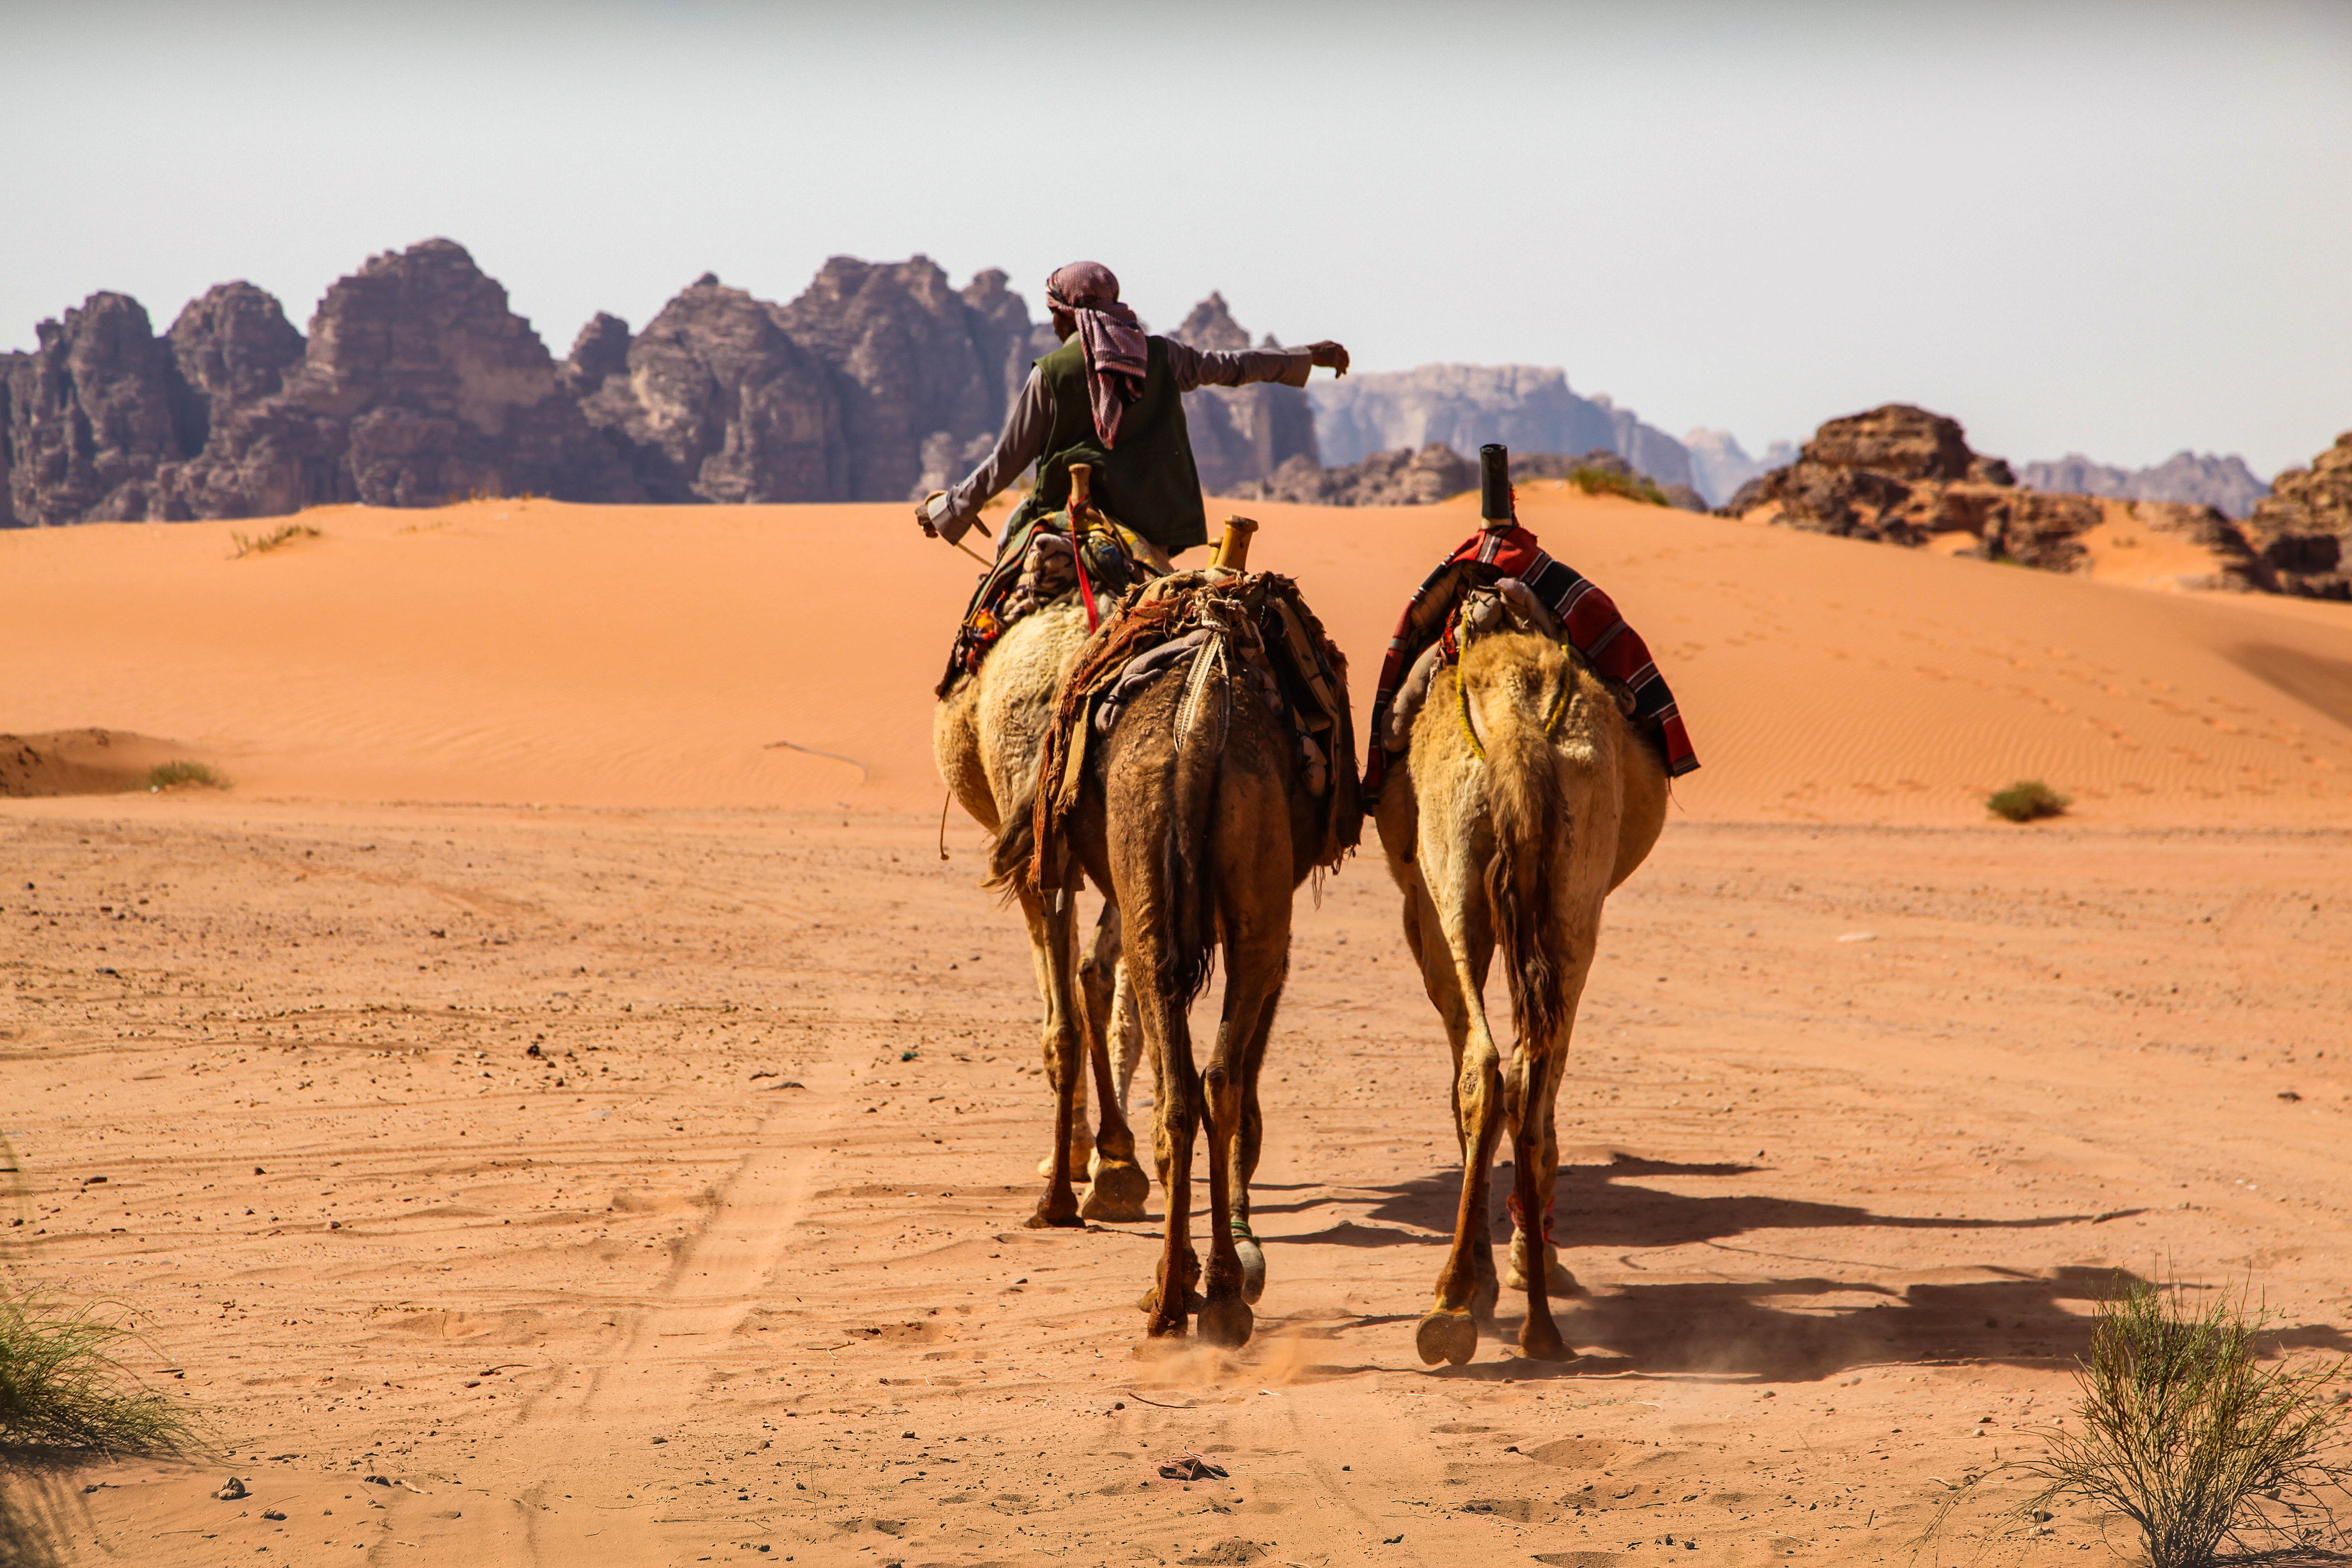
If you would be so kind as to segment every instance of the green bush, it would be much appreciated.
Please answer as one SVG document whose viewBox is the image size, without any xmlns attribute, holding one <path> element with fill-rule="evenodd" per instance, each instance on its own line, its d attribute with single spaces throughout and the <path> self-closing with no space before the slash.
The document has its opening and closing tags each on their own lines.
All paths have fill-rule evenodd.
<svg viewBox="0 0 2352 1568">
<path fill-rule="evenodd" d="M 2076 1371 L 2082 1399 L 2073 1424 L 2047 1434 L 2043 1454 L 2021 1466 L 2043 1485 L 2020 1510 L 2025 1518 L 2046 1517 L 2049 1505 L 2069 1496 L 2128 1516 L 2143 1533 L 2148 1568 L 2204 1568 L 2225 1542 L 2250 1550 L 2249 1537 L 2264 1536 L 2272 1545 L 2309 1550 L 2320 1542 L 2327 1512 L 2320 1493 L 2340 1489 L 2346 1472 L 2329 1452 L 2345 1426 L 2344 1409 L 2323 1386 L 2345 1369 L 2342 1362 L 2259 1366 L 2255 1342 L 2265 1323 L 2225 1291 L 2200 1309 L 2187 1304 L 2179 1289 L 2119 1279 L 2117 1289 L 2096 1307 L 2089 1356 Z"/>
<path fill-rule="evenodd" d="M 2020 823 L 2063 815 L 2072 804 L 2072 798 L 2056 791 L 2039 779 L 2018 782 L 1989 796 L 1985 804 L 1991 813 L 2012 822 Z"/>
</svg>

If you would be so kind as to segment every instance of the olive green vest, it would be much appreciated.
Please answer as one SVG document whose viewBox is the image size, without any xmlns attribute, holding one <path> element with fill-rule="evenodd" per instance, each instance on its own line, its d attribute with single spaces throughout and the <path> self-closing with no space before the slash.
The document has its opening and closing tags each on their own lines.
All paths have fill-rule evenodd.
<svg viewBox="0 0 2352 1568">
<path fill-rule="evenodd" d="M 1066 505 L 1071 461 L 1091 464 L 1091 499 L 1108 515 L 1172 554 L 1207 542 L 1206 516 L 1180 394 L 1174 384 L 1165 339 L 1148 338 L 1148 369 L 1140 399 L 1122 410 L 1115 447 L 1106 452 L 1093 425 L 1082 345 L 1075 337 L 1036 362 L 1048 409 L 1048 431 L 1038 460 L 1036 490 L 1023 511 L 1035 514 L 1060 510 Z"/>
</svg>

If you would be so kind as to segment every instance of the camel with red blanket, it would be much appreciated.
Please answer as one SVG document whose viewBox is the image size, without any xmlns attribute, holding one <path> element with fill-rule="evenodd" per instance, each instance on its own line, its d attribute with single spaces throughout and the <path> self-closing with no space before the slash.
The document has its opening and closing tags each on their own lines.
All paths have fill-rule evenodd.
<svg viewBox="0 0 2352 1568">
<path fill-rule="evenodd" d="M 1671 775 L 1696 766 L 1674 705 L 1640 641 L 1596 587 L 1545 555 L 1510 517 L 1507 484 L 1489 484 L 1489 527 L 1439 567 L 1406 612 L 1376 697 L 1368 783 L 1380 790 L 1372 810 L 1391 875 L 1404 895 L 1404 932 L 1446 1031 L 1454 1064 L 1453 1099 L 1465 1169 L 1453 1244 L 1416 1342 L 1424 1363 L 1466 1363 L 1500 1296 L 1488 1233 L 1490 1164 L 1504 1131 L 1512 1139 L 1515 1182 L 1507 1284 L 1528 1294 L 1519 1346 L 1531 1358 L 1565 1359 L 1549 1300 L 1576 1289 L 1552 1243 L 1550 1219 L 1559 1156 L 1554 1111 L 1577 1008 L 1593 958 L 1605 898 L 1642 863 L 1661 832 Z M 1496 1043 L 1483 1001 L 1484 986 L 1496 947 L 1502 949 L 1517 1033 L 1507 1061 Z"/>
</svg>

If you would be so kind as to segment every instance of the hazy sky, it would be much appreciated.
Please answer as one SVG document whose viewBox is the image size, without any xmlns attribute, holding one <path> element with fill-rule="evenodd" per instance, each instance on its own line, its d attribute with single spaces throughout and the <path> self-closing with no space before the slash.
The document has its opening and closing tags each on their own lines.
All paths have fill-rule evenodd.
<svg viewBox="0 0 2352 1568">
<path fill-rule="evenodd" d="M 240 277 L 273 290 L 301 325 L 325 286 L 374 252 L 442 234 L 464 242 L 560 354 L 596 309 L 641 323 L 704 269 L 770 299 L 792 298 L 826 255 L 932 256 L 957 278 L 1002 265 L 1035 307 L 1049 268 L 1081 255 L 1110 263 L 1146 317 L 1164 327 L 1213 287 L 1254 331 L 1343 339 L 1368 370 L 1446 360 L 1549 363 L 1669 430 L 1727 426 L 1753 450 L 1837 414 L 1898 398 L 1957 415 L 1978 447 L 2022 459 L 2076 450 L 2134 466 L 2186 447 L 2243 453 L 2265 479 L 2352 426 L 2352 4 L 1725 5 L 887 4 L 235 5 L 0 4 L 0 347 L 30 346 L 34 324 L 105 287 L 136 294 L 162 326 L 203 287 Z"/>
</svg>

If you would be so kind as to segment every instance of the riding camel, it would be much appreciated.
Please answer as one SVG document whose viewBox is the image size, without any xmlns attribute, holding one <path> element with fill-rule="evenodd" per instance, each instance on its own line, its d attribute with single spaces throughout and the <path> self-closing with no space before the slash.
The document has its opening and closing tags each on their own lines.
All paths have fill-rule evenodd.
<svg viewBox="0 0 2352 1568">
<path fill-rule="evenodd" d="M 1265 1278 L 1265 1257 L 1250 1229 L 1249 1189 L 1262 1146 L 1259 1077 L 1286 971 L 1294 889 L 1314 870 L 1336 867 L 1361 832 L 1342 662 L 1286 579 L 1215 568 L 1147 584 L 1099 634 L 1067 677 L 1040 783 L 1034 885 L 1040 900 L 1066 898 L 1083 871 L 1122 911 L 1126 963 L 1156 1074 L 1154 1150 L 1168 1207 L 1163 1256 L 1145 1306 L 1151 1337 L 1183 1333 L 1197 1301 L 1202 1337 L 1221 1346 L 1246 1343 Z M 1222 945 L 1226 970 L 1222 1016 L 1205 1072 L 1195 1062 L 1188 1016 Z M 1204 1120 L 1208 1140 L 1210 1254 L 1204 1280 L 1190 1238 L 1192 1145 Z M 1321 671 L 1303 683 L 1280 652 L 1268 656 L 1269 626 L 1286 626 Z M 1066 1060 L 1075 1057 L 1073 1006 L 1056 1007 Z M 1312 707 L 1324 727 L 1318 743 L 1292 720 Z M 1239 565 L 1236 532 L 1229 532 L 1219 562 Z M 1065 967 L 1055 988 L 1068 995 L 1072 978 Z M 1319 678 L 1323 702 L 1303 692 Z M 1106 729 L 1099 701 L 1116 704 Z"/>
<path fill-rule="evenodd" d="M 1490 1167 L 1502 1132 L 1510 1132 L 1515 1175 L 1507 1285 L 1528 1292 L 1519 1345 L 1531 1358 L 1564 1358 L 1549 1299 L 1576 1290 L 1550 1235 L 1559 1156 L 1554 1111 L 1578 1005 L 1592 963 L 1605 900 L 1644 859 L 1662 831 L 1670 778 L 1698 765 L 1673 699 L 1643 645 L 1596 586 L 1543 553 L 1516 519 L 1502 447 L 1483 450 L 1485 528 L 1431 575 L 1406 611 L 1376 696 L 1367 782 L 1389 870 L 1404 896 L 1403 931 L 1448 1037 L 1454 1067 L 1453 1099 L 1464 1170 L 1454 1241 L 1416 1342 L 1424 1363 L 1467 1363 L 1500 1294 L 1488 1235 Z M 1507 1063 L 1496 1044 L 1483 997 L 1490 963 L 1499 944 L 1512 1000 L 1516 1039 Z"/>
<path fill-rule="evenodd" d="M 939 770 L 961 805 L 993 836 L 990 885 L 1003 889 L 1023 910 L 1044 1010 L 1041 1037 L 1055 1110 L 1053 1149 L 1039 1165 L 1048 1184 L 1028 1225 L 1034 1227 L 1080 1226 L 1086 1219 L 1127 1222 L 1143 1219 L 1149 1181 L 1135 1161 L 1134 1139 L 1122 1110 L 1139 1051 L 1130 1020 L 1132 1004 L 1112 979 L 1119 966 L 1119 925 L 1116 903 L 1108 904 L 1084 957 L 1081 995 L 1093 1002 L 1068 1016 L 1071 993 L 1055 979 L 1072 965 L 1077 933 L 1069 901 L 1049 902 L 1026 885 L 1038 763 L 1056 687 L 1088 637 L 1088 610 L 1076 589 L 1011 626 L 978 668 L 945 689 L 934 712 L 934 752 Z M 1089 1142 L 1084 1123 L 1085 1086 L 1074 1057 L 1066 1061 L 1058 1042 L 1082 1027 L 1093 1071 L 1100 1125 Z M 1075 1195 L 1073 1172 L 1088 1172 L 1091 1183 L 1083 1205 Z M 1108 1036 L 1123 1035 L 1120 1066 L 1112 1067 Z M 1075 506 L 1087 504 L 1082 477 Z"/>
</svg>

